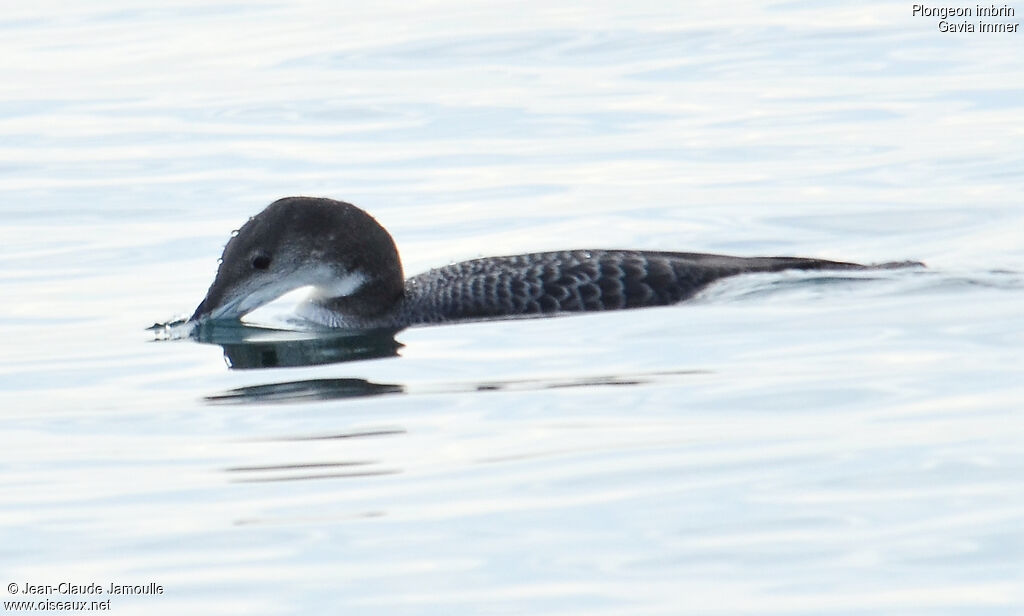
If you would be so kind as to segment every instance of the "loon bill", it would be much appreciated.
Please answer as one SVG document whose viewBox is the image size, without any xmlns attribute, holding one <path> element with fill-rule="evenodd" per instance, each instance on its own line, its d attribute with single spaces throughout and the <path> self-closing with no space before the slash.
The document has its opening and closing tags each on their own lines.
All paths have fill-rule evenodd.
<svg viewBox="0 0 1024 616">
<path fill-rule="evenodd" d="M 668 305 L 688 299 L 715 280 L 744 273 L 801 270 L 850 270 L 917 265 L 911 262 L 872 266 L 809 258 L 783 257 L 740 257 L 708 254 L 623 250 L 571 250 L 474 259 L 437 268 L 405 280 L 396 247 L 389 233 L 370 215 L 353 205 L 325 198 L 291 197 L 277 200 L 243 225 L 227 243 L 214 281 L 189 321 L 236 319 L 294 289 L 311 285 L 314 291 L 300 310 L 300 316 L 320 324 L 342 328 L 398 328 L 413 325 Z"/>
</svg>

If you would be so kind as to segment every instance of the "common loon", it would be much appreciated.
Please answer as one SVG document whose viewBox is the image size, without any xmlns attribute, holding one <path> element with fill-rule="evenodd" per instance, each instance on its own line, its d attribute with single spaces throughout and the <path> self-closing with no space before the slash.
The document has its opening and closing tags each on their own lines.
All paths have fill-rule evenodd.
<svg viewBox="0 0 1024 616">
<path fill-rule="evenodd" d="M 392 237 L 374 218 L 354 205 L 326 198 L 290 197 L 275 201 L 243 225 L 226 244 L 214 281 L 189 321 L 236 319 L 292 290 L 311 285 L 314 291 L 298 311 L 303 318 L 330 327 L 360 329 L 401 328 L 409 325 L 660 306 L 684 301 L 717 279 L 744 273 L 801 270 L 856 270 L 912 264 L 900 263 L 875 266 L 808 258 L 782 257 L 740 257 L 709 254 L 624 250 L 573 250 L 481 258 L 440 267 L 404 280 L 402 266 Z"/>
</svg>

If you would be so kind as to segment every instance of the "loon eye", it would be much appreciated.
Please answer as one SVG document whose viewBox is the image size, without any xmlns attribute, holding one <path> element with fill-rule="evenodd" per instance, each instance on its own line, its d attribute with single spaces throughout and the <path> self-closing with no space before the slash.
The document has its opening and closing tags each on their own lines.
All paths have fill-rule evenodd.
<svg viewBox="0 0 1024 616">
<path fill-rule="evenodd" d="M 252 257 L 251 264 L 254 269 L 262 270 L 266 270 L 270 265 L 271 261 L 271 257 L 264 254 L 259 254 Z"/>
</svg>

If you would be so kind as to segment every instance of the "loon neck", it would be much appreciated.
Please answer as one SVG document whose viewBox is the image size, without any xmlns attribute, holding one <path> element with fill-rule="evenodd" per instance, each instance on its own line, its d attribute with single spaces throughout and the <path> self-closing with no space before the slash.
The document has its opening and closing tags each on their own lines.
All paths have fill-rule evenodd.
<svg viewBox="0 0 1024 616">
<path fill-rule="evenodd" d="M 371 274 L 361 273 L 352 275 L 358 277 L 357 287 L 353 290 L 345 291 L 352 288 L 346 280 L 339 280 L 334 285 L 317 287 L 309 301 L 315 305 L 340 315 L 348 315 L 362 319 L 370 319 L 384 315 L 394 310 L 403 298 L 404 292 L 404 282 L 400 268 Z"/>
</svg>

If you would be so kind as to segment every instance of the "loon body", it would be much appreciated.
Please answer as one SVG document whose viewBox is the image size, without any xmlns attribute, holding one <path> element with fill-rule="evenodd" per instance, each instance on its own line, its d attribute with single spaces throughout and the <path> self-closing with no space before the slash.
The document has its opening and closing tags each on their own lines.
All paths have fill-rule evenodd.
<svg viewBox="0 0 1024 616">
<path fill-rule="evenodd" d="M 437 268 L 405 280 L 395 245 L 389 233 L 367 213 L 350 204 L 323 198 L 292 197 L 275 201 L 239 229 L 226 245 L 214 282 L 190 319 L 236 319 L 292 290 L 311 285 L 314 291 L 299 313 L 306 319 L 332 327 L 361 329 L 406 327 L 412 325 L 670 305 L 687 299 L 717 279 L 744 273 L 801 270 L 856 270 L 879 266 L 796 257 L 739 257 L 709 254 L 620 250 L 574 250 L 474 259 Z"/>
</svg>

